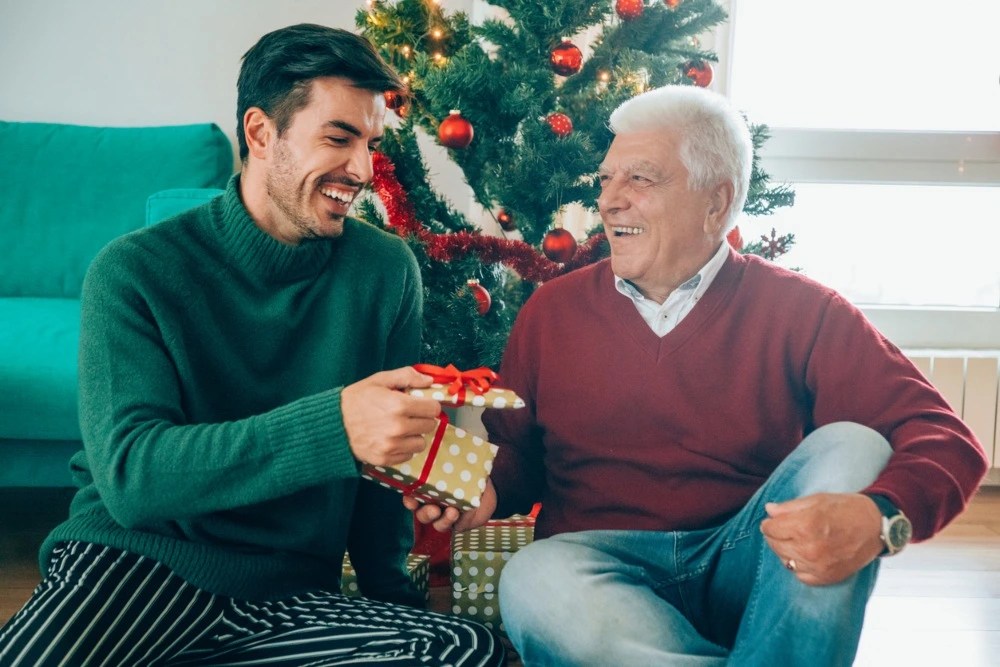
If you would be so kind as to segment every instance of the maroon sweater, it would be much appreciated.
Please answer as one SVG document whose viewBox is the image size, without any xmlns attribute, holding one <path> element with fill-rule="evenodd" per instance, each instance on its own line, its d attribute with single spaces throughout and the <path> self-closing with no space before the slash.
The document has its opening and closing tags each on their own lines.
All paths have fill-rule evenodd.
<svg viewBox="0 0 1000 667">
<path fill-rule="evenodd" d="M 737 512 L 805 436 L 819 426 L 843 420 L 867 425 L 886 437 L 895 451 L 887 467 L 869 490 L 891 498 L 913 522 L 915 539 L 927 539 L 961 512 L 989 467 L 979 442 L 922 374 L 843 297 L 809 279 L 759 259 L 732 252 L 707 292 L 676 328 L 661 338 L 655 335 L 628 299 L 616 291 L 609 260 L 547 282 L 521 309 L 503 358 L 500 382 L 525 398 L 528 407 L 515 411 L 487 411 L 483 419 L 493 442 L 501 446 L 492 475 L 499 501 L 496 517 L 526 511 L 534 501 L 543 502 L 536 529 L 538 537 L 586 529 L 691 530 L 718 525 Z"/>
</svg>

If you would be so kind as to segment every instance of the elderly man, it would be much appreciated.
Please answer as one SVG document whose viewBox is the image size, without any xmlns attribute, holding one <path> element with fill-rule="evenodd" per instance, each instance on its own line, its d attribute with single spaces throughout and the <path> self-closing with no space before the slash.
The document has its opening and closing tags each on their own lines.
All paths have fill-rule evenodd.
<svg viewBox="0 0 1000 667">
<path fill-rule="evenodd" d="M 623 104 L 610 118 L 615 137 L 600 170 L 600 207 L 612 258 L 542 285 L 520 312 L 501 365 L 501 381 L 526 399 L 527 410 L 489 413 L 483 420 L 500 450 L 482 507 L 459 518 L 459 530 L 542 503 L 534 543 L 516 555 L 503 570 L 499 594 L 504 623 L 527 665 L 851 665 L 881 557 L 894 555 L 911 539 L 926 540 L 961 512 L 988 468 L 981 446 L 926 378 L 841 295 L 798 274 L 732 251 L 724 241 L 746 199 L 752 156 L 751 139 L 742 117 L 718 94 L 694 87 L 667 87 L 645 93 Z M 458 519 L 457 511 L 425 506 L 417 517 L 445 530 Z"/>
<path fill-rule="evenodd" d="M 422 302 L 419 269 L 402 240 L 347 216 L 350 205 L 372 175 L 372 153 L 382 137 L 386 90 L 402 90 L 402 83 L 368 42 L 346 31 L 299 24 L 267 34 L 245 54 L 238 82 L 238 137 L 243 168 L 220 197 L 197 209 L 114 241 L 93 261 L 83 288 L 80 358 L 80 412 L 85 451 L 72 461 L 79 486 L 68 520 L 51 532 L 40 553 L 45 579 L 24 608 L 0 631 L 0 663 L 6 666 L 75 665 L 325 665 L 500 665 L 505 651 L 482 625 L 420 610 L 424 600 L 408 579 L 403 564 L 413 538 L 412 515 L 399 505 L 398 495 L 359 479 L 360 462 L 397 464 L 425 446 L 421 433 L 431 430 L 440 405 L 396 390 L 431 383 L 409 366 L 418 358 Z M 351 553 L 364 599 L 339 594 L 344 549 Z"/>
</svg>

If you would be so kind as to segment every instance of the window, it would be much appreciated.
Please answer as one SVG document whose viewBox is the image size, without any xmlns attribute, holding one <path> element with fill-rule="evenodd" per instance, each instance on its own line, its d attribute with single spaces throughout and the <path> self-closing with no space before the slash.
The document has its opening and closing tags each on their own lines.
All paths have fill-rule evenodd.
<svg viewBox="0 0 1000 667">
<path fill-rule="evenodd" d="M 788 182 L 797 192 L 796 205 L 775 215 L 772 223 L 781 232 L 796 233 L 796 244 L 780 262 L 797 268 L 836 289 L 868 311 L 880 307 L 913 307 L 944 317 L 955 308 L 988 312 L 993 348 L 1000 345 L 1000 42 L 994 34 L 1000 22 L 1000 3 L 995 0 L 954 0 L 948 3 L 915 3 L 910 0 L 876 0 L 866 3 L 818 3 L 795 0 L 730 0 L 729 44 L 716 47 L 727 71 L 720 81 L 724 92 L 755 122 L 769 125 L 773 137 L 762 149 L 763 165 L 776 181 Z"/>
</svg>

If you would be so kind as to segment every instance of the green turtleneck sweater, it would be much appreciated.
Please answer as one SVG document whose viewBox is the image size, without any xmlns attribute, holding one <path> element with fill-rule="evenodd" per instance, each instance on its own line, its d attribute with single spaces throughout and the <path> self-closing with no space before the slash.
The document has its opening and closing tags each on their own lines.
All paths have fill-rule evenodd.
<svg viewBox="0 0 1000 667">
<path fill-rule="evenodd" d="M 156 558 L 191 583 L 210 592 L 243 599 L 274 599 L 314 589 L 338 590 L 343 554 L 349 548 L 363 593 L 374 598 L 412 603 L 420 600 L 405 574 L 405 557 L 413 542 L 412 518 L 396 494 L 361 479 L 344 430 L 340 402 L 341 388 L 373 373 L 417 362 L 422 308 L 420 276 L 415 258 L 401 239 L 351 218 L 336 240 L 310 240 L 293 247 L 280 243 L 257 228 L 242 204 L 236 175 L 223 195 L 198 208 L 113 241 L 94 259 L 83 285 L 79 373 L 80 415 L 84 449 L 70 464 L 79 487 L 68 520 L 53 530 L 40 551 L 43 571 L 54 544 L 67 540 L 93 542 Z"/>
</svg>

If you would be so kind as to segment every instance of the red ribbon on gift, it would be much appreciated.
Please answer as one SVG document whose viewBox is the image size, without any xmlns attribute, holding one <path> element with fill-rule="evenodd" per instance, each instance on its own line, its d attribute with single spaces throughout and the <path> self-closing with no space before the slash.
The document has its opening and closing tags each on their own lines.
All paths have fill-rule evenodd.
<svg viewBox="0 0 1000 667">
<path fill-rule="evenodd" d="M 368 466 L 365 472 L 394 488 L 401 490 L 404 494 L 408 495 L 425 483 L 433 466 L 449 420 L 446 413 L 442 411 L 438 417 L 439 422 L 436 430 L 424 465 L 416 481 L 409 484 L 402 484 L 397 480 L 376 470 L 374 466 Z"/>
<path fill-rule="evenodd" d="M 416 364 L 412 367 L 419 372 L 431 376 L 434 382 L 447 384 L 447 393 L 456 396 L 454 406 L 464 406 L 467 390 L 477 395 L 482 395 L 489 389 L 497 378 L 497 374 L 487 367 L 482 367 L 467 371 L 461 371 L 451 364 L 445 367 L 428 364 Z"/>
</svg>

